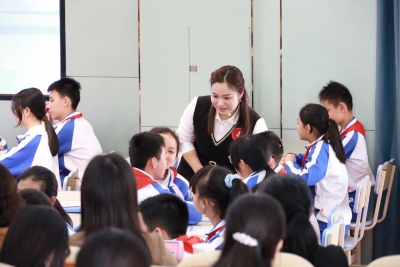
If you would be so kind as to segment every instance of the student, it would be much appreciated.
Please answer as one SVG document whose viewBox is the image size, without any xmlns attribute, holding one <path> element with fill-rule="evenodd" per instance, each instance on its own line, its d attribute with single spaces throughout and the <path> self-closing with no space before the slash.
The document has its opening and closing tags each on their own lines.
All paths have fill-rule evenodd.
<svg viewBox="0 0 400 267">
<path fill-rule="evenodd" d="M 3 150 L 7 150 L 8 148 L 8 147 L 7 143 L 5 139 L 0 137 L 0 151 Z"/>
<path fill-rule="evenodd" d="M 54 125 L 55 130 L 57 134 L 60 146 L 59 157 L 59 163 L 61 182 L 63 184 L 64 178 L 72 171 L 79 170 L 78 177 L 82 178 L 85 169 L 90 160 L 95 156 L 102 154 L 101 146 L 94 132 L 92 127 L 88 121 L 82 117 L 82 113 L 76 110 L 80 100 L 80 92 L 81 86 L 77 81 L 71 78 L 62 78 L 50 85 L 48 89 L 50 102 L 47 106 L 48 114 L 52 120 L 60 121 Z"/>
<path fill-rule="evenodd" d="M 63 267 L 66 259 L 70 252 L 68 245 L 68 236 L 64 221 L 61 217 L 52 207 L 39 205 L 26 205 L 16 215 L 12 221 L 0 253 L 0 262 L 6 263 L 15 266 L 42 266 Z"/>
<path fill-rule="evenodd" d="M 310 188 L 314 198 L 314 202 L 315 214 L 319 224 L 321 233 L 327 226 L 327 220 L 331 211 L 338 205 L 344 218 L 344 223 L 349 225 L 351 218 L 351 211 L 349 205 L 347 190 L 348 186 L 348 177 L 345 165 L 346 160 L 337 125 L 335 121 L 329 118 L 328 113 L 323 106 L 316 104 L 306 104 L 300 111 L 297 121 L 297 131 L 301 140 L 309 141 L 305 154 L 286 154 L 282 161 L 288 174 L 292 174 L 298 176 L 304 180 Z"/>
<path fill-rule="evenodd" d="M 143 132 L 133 136 L 130 141 L 129 152 L 130 162 L 137 181 L 138 195 L 138 201 L 139 203 L 149 197 L 164 193 L 171 194 L 170 190 L 156 182 L 156 180 L 160 180 L 164 178 L 165 172 L 167 168 L 167 152 L 165 146 L 164 138 L 159 134 L 148 132 Z M 195 210 L 192 202 L 187 201 L 189 212 L 189 224 L 196 224 L 200 222 L 202 215 Z"/>
<path fill-rule="evenodd" d="M 262 132 L 268 130 L 265 121 L 249 106 L 248 97 L 242 72 L 236 67 L 232 66 L 224 66 L 211 73 L 210 83 L 211 87 L 211 95 L 196 97 L 192 100 L 185 110 L 181 118 L 177 132 L 182 142 L 182 157 L 178 167 L 178 173 L 190 181 L 193 175 L 204 166 L 209 165 L 210 163 L 229 168 L 233 173 L 234 169 L 228 159 L 230 143 L 240 135 Z"/>
<path fill-rule="evenodd" d="M 58 189 L 61 189 L 58 162 L 59 145 L 56 133 L 46 116 L 45 98 L 40 90 L 35 88 L 29 88 L 21 91 L 12 97 L 12 111 L 17 120 L 17 125 L 25 127 L 27 131 L 24 135 L 16 137 L 19 141 L 17 146 L 0 155 L 0 162 L 8 168 L 15 178 L 28 168 L 36 165 L 45 167 L 52 171 L 56 176 L 58 183 Z"/>
<path fill-rule="evenodd" d="M 184 258 L 194 253 L 192 245 L 199 243 L 202 243 L 202 240 L 196 236 L 187 236 L 186 233 L 188 225 L 189 217 L 188 209 L 186 203 L 178 197 L 172 194 L 161 194 L 146 199 L 140 203 L 140 212 L 144 223 L 143 228 L 148 232 L 154 232 L 162 236 L 164 240 L 178 240 L 183 242 L 184 248 Z"/>
<path fill-rule="evenodd" d="M 213 248 L 217 250 L 221 249 L 224 241 L 225 221 L 225 215 L 228 207 L 238 196 L 249 192 L 248 188 L 241 180 L 238 174 L 231 174 L 229 170 L 222 167 L 210 165 L 202 168 L 195 174 L 190 182 L 190 187 L 192 191 L 192 196 L 194 205 L 197 211 L 207 216 L 213 226 L 212 230 L 208 233 L 206 238 L 203 241 L 212 245 Z"/>
<path fill-rule="evenodd" d="M 177 160 L 180 149 L 180 142 L 178 136 L 170 129 L 166 127 L 154 127 L 150 132 L 159 134 L 163 137 L 166 146 L 167 154 L 167 168 L 164 175 L 163 179 L 156 179 L 156 182 L 160 184 L 164 187 L 169 189 L 170 192 L 187 201 L 191 201 L 189 194 L 189 184 L 187 180 L 180 175 L 178 173 L 176 169 L 172 167 Z"/>
<path fill-rule="evenodd" d="M 110 229 L 105 229 L 87 238 L 78 253 L 75 266 L 78 267 L 117 267 L 124 266 L 149 267 L 152 263 L 151 256 L 146 244 L 140 236 L 122 229 L 114 228 L 108 228 Z"/>
<path fill-rule="evenodd" d="M 291 175 L 275 175 L 268 178 L 259 188 L 257 193 L 270 195 L 282 205 L 286 216 L 286 235 L 282 250 L 283 252 L 292 253 L 302 257 L 317 267 L 337 267 L 348 266 L 346 257 L 341 248 L 336 246 L 322 247 L 319 245 L 317 236 L 310 222 L 310 216 L 313 216 L 312 197 L 309 189 L 307 185 L 303 180 Z M 330 262 L 323 259 L 324 256 L 328 256 L 336 260 Z"/>
<path fill-rule="evenodd" d="M 282 165 L 280 164 L 283 154 L 284 151 L 282 143 L 280 138 L 272 131 L 267 131 L 255 134 L 261 136 L 266 139 L 267 143 L 267 149 L 270 150 L 271 157 L 273 158 L 273 161 L 270 161 L 270 166 L 276 173 L 281 174 L 285 174 L 286 172 Z"/>
<path fill-rule="evenodd" d="M 65 221 L 66 223 L 69 235 L 74 234 L 73 228 L 73 224 L 72 220 L 61 205 L 57 198 L 57 181 L 54 174 L 46 168 L 39 166 L 32 166 L 26 170 L 17 178 L 18 182 L 18 190 L 22 190 L 24 189 L 31 188 L 39 190 L 47 195 L 51 201 L 52 206 L 58 211 Z"/>
<path fill-rule="evenodd" d="M 213 267 L 223 267 L 228 266 L 232 267 L 251 266 L 273 266 L 273 263 L 282 247 L 285 231 L 284 213 L 280 204 L 274 198 L 264 195 L 252 195 L 243 195 L 233 202 L 231 206 L 228 210 L 226 218 L 225 243 L 220 257 Z"/>
<path fill-rule="evenodd" d="M 152 265 L 177 266 L 177 262 L 172 253 L 165 248 L 163 240 L 159 235 L 150 233 L 142 233 L 139 222 L 139 209 L 138 202 L 136 180 L 131 168 L 124 158 L 115 153 L 110 154 L 97 156 L 91 160 L 86 169 L 82 180 L 81 193 L 81 218 L 82 222 L 80 228 L 74 235 L 70 236 L 69 241 L 69 246 L 81 246 L 86 238 L 102 230 L 110 227 L 114 227 L 128 231 L 138 237 L 141 241 L 146 243 L 152 256 Z"/>
<path fill-rule="evenodd" d="M 343 143 L 346 160 L 346 167 L 349 177 L 349 185 L 348 189 L 349 193 L 349 198 L 354 200 L 357 184 L 368 174 L 374 183 L 375 180 L 369 164 L 366 143 L 366 135 L 364 127 L 361 122 L 355 118 L 352 111 L 353 105 L 352 96 L 349 90 L 344 85 L 334 81 L 330 81 L 319 93 L 319 99 L 322 104 L 327 110 L 330 118 L 334 120 L 341 128 L 340 134 Z M 355 221 L 357 215 L 353 213 L 352 221 Z M 355 202 L 350 202 L 351 210 L 353 207 Z"/>
<path fill-rule="evenodd" d="M 24 199 L 25 205 L 39 205 L 52 206 L 52 204 L 49 197 L 47 196 L 42 192 L 36 189 L 31 188 L 27 188 L 20 191 L 19 192 L 20 196 Z"/>
<path fill-rule="evenodd" d="M 0 225 L 0 251 L 2 246 L 2 245 L 10 224 L 14 216 L 17 212 L 23 205 L 23 198 L 19 195 L 16 187 L 14 178 L 7 168 L 4 165 L 0 164 Z"/>
<path fill-rule="evenodd" d="M 273 161 L 269 150 L 267 150 L 267 142 L 263 137 L 256 135 L 244 135 L 233 141 L 230 146 L 230 159 L 232 164 L 243 181 L 249 188 L 251 192 L 254 187 L 267 177 L 276 173 L 271 169 L 270 165 Z"/>
</svg>

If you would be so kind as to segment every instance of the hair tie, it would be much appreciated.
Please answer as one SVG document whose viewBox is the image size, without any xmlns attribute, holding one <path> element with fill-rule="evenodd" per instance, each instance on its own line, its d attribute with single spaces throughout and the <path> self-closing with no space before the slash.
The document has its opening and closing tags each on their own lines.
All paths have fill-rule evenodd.
<svg viewBox="0 0 400 267">
<path fill-rule="evenodd" d="M 240 176 L 237 174 L 228 174 L 227 176 L 226 174 L 225 180 L 224 178 L 225 184 L 228 188 L 232 188 L 232 186 L 233 180 L 238 179 L 240 179 Z"/>
<path fill-rule="evenodd" d="M 46 121 L 47 120 L 47 116 L 45 115 L 42 119 L 42 121 Z"/>
<path fill-rule="evenodd" d="M 258 246 L 258 241 L 254 238 L 249 235 L 248 235 L 244 233 L 237 232 L 232 235 L 233 239 L 242 244 L 250 247 L 254 247 Z"/>
</svg>

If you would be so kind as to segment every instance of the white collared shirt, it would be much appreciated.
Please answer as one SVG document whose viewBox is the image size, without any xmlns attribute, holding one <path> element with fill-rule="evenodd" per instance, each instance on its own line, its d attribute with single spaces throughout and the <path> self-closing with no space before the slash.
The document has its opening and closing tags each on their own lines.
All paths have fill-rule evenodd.
<svg viewBox="0 0 400 267">
<path fill-rule="evenodd" d="M 193 117 L 197 102 L 198 97 L 195 97 L 189 104 L 186 108 L 180 120 L 180 123 L 177 132 L 178 135 L 182 144 L 181 149 L 181 153 L 184 154 L 195 149 L 194 145 L 192 141 L 194 137 Z M 233 126 L 237 123 L 239 116 L 238 109 L 234 115 L 227 120 L 222 120 L 217 111 L 215 116 L 214 133 L 214 137 L 216 141 L 220 140 L 230 131 Z M 252 133 L 254 134 L 266 131 L 268 131 L 268 128 L 263 118 L 259 118 L 256 123 Z"/>
</svg>

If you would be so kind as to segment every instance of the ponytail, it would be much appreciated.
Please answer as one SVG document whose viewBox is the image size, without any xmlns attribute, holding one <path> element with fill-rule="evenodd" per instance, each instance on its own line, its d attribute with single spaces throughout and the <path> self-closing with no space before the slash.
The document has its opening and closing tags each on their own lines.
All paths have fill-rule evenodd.
<svg viewBox="0 0 400 267">
<path fill-rule="evenodd" d="M 71 218 L 70 217 L 65 211 L 58 200 L 57 198 L 56 201 L 53 207 L 57 210 L 66 223 L 67 223 L 72 227 L 73 227 L 73 223 Z"/>
<path fill-rule="evenodd" d="M 328 141 L 329 139 L 330 144 L 335 152 L 337 157 L 341 163 L 345 164 L 346 158 L 344 150 L 343 145 L 338 128 L 338 126 L 334 120 L 330 119 L 329 120 L 329 127 L 326 133 L 325 137 Z"/>
<path fill-rule="evenodd" d="M 238 197 L 241 195 L 249 192 L 248 186 L 240 179 L 234 179 L 232 182 L 232 186 L 230 190 L 230 194 L 229 203 L 230 204 Z"/>
<path fill-rule="evenodd" d="M 48 136 L 49 142 L 48 141 L 49 146 L 52 156 L 56 156 L 59 152 L 59 141 L 54 129 L 50 122 L 48 120 L 46 116 L 44 116 L 43 119 L 45 126 L 46 131 Z"/>
</svg>

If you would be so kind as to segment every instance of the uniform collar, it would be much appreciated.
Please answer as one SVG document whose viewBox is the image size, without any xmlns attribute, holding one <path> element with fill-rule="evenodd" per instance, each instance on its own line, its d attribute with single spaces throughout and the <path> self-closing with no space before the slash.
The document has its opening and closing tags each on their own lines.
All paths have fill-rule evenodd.
<svg viewBox="0 0 400 267">
<path fill-rule="evenodd" d="M 322 135 L 316 139 L 316 140 L 309 144 L 304 147 L 307 149 L 312 146 L 316 143 L 322 140 L 322 138 L 326 135 L 324 134 Z"/>
<path fill-rule="evenodd" d="M 357 120 L 354 116 L 353 119 L 342 129 L 341 129 L 340 133 L 344 132 L 344 131 L 352 125 L 357 122 Z"/>
</svg>

